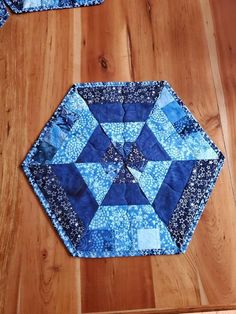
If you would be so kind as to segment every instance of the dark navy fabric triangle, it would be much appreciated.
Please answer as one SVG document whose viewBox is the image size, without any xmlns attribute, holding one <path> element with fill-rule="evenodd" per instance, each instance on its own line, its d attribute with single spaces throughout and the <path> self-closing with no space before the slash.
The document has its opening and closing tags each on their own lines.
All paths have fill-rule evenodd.
<svg viewBox="0 0 236 314">
<path fill-rule="evenodd" d="M 186 161 L 172 161 L 171 165 L 163 182 L 152 205 L 158 215 L 162 221 L 168 225 L 169 221 L 176 206 L 191 175 L 193 168 L 197 161 L 189 160 L 190 161 L 184 160 Z"/>
<path fill-rule="evenodd" d="M 114 183 L 136 183 L 136 180 L 129 170 L 128 170 L 126 166 L 123 166 L 120 170 L 117 176 L 114 181 Z"/>
<path fill-rule="evenodd" d="M 147 162 L 147 160 L 142 153 L 136 144 L 136 143 L 132 145 L 129 155 L 128 154 L 126 162 L 129 167 L 136 169 L 140 171 L 142 171 L 144 168 Z"/>
<path fill-rule="evenodd" d="M 155 161 L 167 160 L 171 160 L 170 156 L 167 153 L 158 141 L 148 126 L 145 124 L 137 140 L 136 139 L 136 144 L 139 149 L 142 153 L 148 160 Z"/>
<path fill-rule="evenodd" d="M 91 136 L 83 150 L 79 156 L 76 162 L 78 163 L 85 162 L 102 162 L 105 154 L 108 148 L 112 145 L 111 141 L 106 134 L 105 134 L 100 125 L 98 125 Z"/>
<path fill-rule="evenodd" d="M 123 157 L 120 152 L 116 149 L 112 143 L 111 143 L 107 150 L 106 151 L 103 157 L 102 161 L 105 162 L 123 162 Z"/>
<path fill-rule="evenodd" d="M 102 203 L 102 205 L 106 206 L 107 205 L 142 205 L 149 204 L 149 202 L 140 188 L 138 184 L 125 183 L 121 184 L 113 183 L 110 189 L 104 199 Z"/>
<path fill-rule="evenodd" d="M 58 165 L 54 164 L 50 166 L 57 177 L 62 187 L 65 191 L 70 202 L 73 208 L 83 222 L 85 226 L 88 226 L 96 211 L 98 207 L 98 205 L 92 194 L 83 179 L 78 170 L 74 164 L 64 164 Z"/>
</svg>

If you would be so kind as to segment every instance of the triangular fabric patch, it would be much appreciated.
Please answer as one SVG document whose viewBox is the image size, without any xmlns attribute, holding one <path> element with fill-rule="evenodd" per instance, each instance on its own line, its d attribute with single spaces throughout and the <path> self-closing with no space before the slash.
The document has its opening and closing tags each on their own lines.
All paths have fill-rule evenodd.
<svg viewBox="0 0 236 314">
<path fill-rule="evenodd" d="M 138 181 L 139 185 L 146 196 L 150 202 L 152 204 L 163 182 L 170 167 L 171 163 L 171 161 L 149 161 L 146 165 L 143 172 L 141 173 L 134 169 L 130 168 L 129 168 L 131 172 Z"/>
<path fill-rule="evenodd" d="M 106 173 L 107 174 L 113 176 L 111 177 L 116 177 L 118 175 L 123 164 L 124 163 L 110 162 L 105 162 L 101 163 L 101 164 Z"/>
<path fill-rule="evenodd" d="M 117 143 L 123 144 L 127 142 L 135 142 L 141 131 L 145 123 L 143 122 L 129 122 L 121 123 L 123 122 L 119 122 L 117 123 L 101 123 L 101 125 L 104 131 L 114 144 Z"/>
<path fill-rule="evenodd" d="M 160 143 L 151 130 L 148 126 L 146 123 L 136 141 L 136 144 L 139 149 L 145 157 L 146 159 L 156 161 L 166 160 L 170 160 L 171 159 L 167 152 L 164 148 Z"/>
<path fill-rule="evenodd" d="M 82 176 L 88 187 L 94 196 L 99 205 L 100 204 L 101 204 L 105 196 L 109 190 L 112 184 L 114 179 L 117 175 L 117 173 L 113 171 L 110 171 L 108 174 L 103 167 L 102 164 L 96 163 L 75 163 L 76 166 Z M 116 164 L 117 170 L 119 170 L 121 166 L 121 164 Z M 114 170 L 115 165 L 113 165 L 113 170 Z"/>
<path fill-rule="evenodd" d="M 107 163 L 114 162 L 123 162 L 123 157 L 120 153 L 114 146 L 112 143 L 110 145 L 105 152 L 102 159 L 103 162 L 109 162 Z"/>
<path fill-rule="evenodd" d="M 102 162 L 102 159 L 108 148 L 112 145 L 111 141 L 103 131 L 101 127 L 98 125 L 89 139 L 86 145 L 79 156 L 78 157 L 76 162 L 78 163 L 85 162 L 85 163 L 90 162 Z"/>
<path fill-rule="evenodd" d="M 133 145 L 129 154 L 126 161 L 129 167 L 134 168 L 142 171 L 147 162 L 147 160 L 144 156 L 140 151 L 136 144 L 133 144 Z"/>
<path fill-rule="evenodd" d="M 130 172 L 126 166 L 123 166 L 120 170 L 117 176 L 114 181 L 114 183 L 137 183 L 136 179 L 134 177 L 131 172 Z"/>
<path fill-rule="evenodd" d="M 142 191 L 137 183 L 123 183 L 121 184 L 117 183 L 113 183 L 110 189 L 106 195 L 102 203 L 102 205 L 127 205 L 129 204 L 134 205 L 149 204 L 149 202 Z"/>
<path fill-rule="evenodd" d="M 129 170 L 137 181 L 139 181 L 140 178 L 142 174 L 143 173 L 133 168 L 129 167 L 128 168 Z"/>
</svg>

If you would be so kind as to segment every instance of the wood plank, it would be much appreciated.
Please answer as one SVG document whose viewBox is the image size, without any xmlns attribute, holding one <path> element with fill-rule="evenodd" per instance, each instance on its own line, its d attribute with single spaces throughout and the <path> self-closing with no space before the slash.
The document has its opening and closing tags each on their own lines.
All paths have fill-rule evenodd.
<svg viewBox="0 0 236 314">
<path fill-rule="evenodd" d="M 228 186 L 227 190 L 223 182 L 219 181 L 212 197 L 198 226 L 189 250 L 184 257 L 175 257 L 168 260 L 170 272 L 164 271 L 165 263 L 164 258 L 153 258 L 153 265 L 156 299 L 157 306 L 170 308 L 170 304 L 176 307 L 190 306 L 199 307 L 207 305 L 231 302 L 235 304 L 235 285 L 232 281 L 232 277 L 235 278 L 235 272 L 231 272 L 236 257 L 232 257 L 232 253 L 235 249 L 236 242 L 232 239 L 230 249 L 224 244 L 224 234 L 230 239 L 235 226 L 235 208 L 231 191 L 229 173 L 226 164 L 221 177 Z M 181 94 L 185 102 L 193 113 L 220 148 L 224 151 L 224 146 L 216 97 L 213 83 L 211 66 L 204 29 L 200 2 L 179 1 L 177 7 L 170 1 L 161 1 L 158 6 L 153 7 L 153 28 L 157 30 L 154 35 L 158 43 L 157 58 L 158 62 L 157 69 L 173 82 L 175 90 Z M 219 201 L 223 206 L 222 199 L 229 203 L 223 207 L 228 210 L 228 215 L 223 216 Z M 223 296 L 221 283 L 216 285 L 216 275 L 226 286 L 226 291 Z M 225 255 L 229 265 L 225 268 Z M 172 290 L 171 302 L 168 292 Z M 214 264 L 215 272 L 211 271 Z M 158 15 L 158 11 L 163 13 Z M 222 190 L 224 194 L 220 196 Z"/>
<path fill-rule="evenodd" d="M 130 57 L 130 77 L 136 80 L 149 79 L 168 79 L 181 95 L 199 121 L 223 151 L 224 145 L 215 90 L 212 81 L 212 70 L 208 51 L 200 2 L 179 1 L 175 6 L 172 1 L 150 1 L 146 2 L 142 1 L 129 1 L 129 3 L 114 1 L 108 3 L 99 11 L 103 20 L 108 14 L 109 6 L 113 6 L 114 18 L 105 24 L 96 22 L 99 17 L 89 15 L 83 18 L 84 34 L 90 32 L 88 37 L 100 38 L 99 34 L 104 34 L 100 41 L 92 41 L 90 46 L 87 44 L 81 58 L 94 70 L 91 75 L 89 69 L 83 69 L 82 76 L 87 80 L 92 79 L 97 76 L 106 81 L 114 78 L 119 81 L 120 71 L 124 72 L 127 67 L 127 62 L 123 62 L 117 71 L 117 65 L 120 61 L 119 52 L 124 50 L 125 45 L 122 38 L 127 38 L 128 42 L 126 55 Z M 210 258 L 214 259 L 214 252 L 218 242 L 222 243 L 224 233 L 222 221 L 218 224 L 216 219 L 222 210 L 218 205 L 220 198 L 216 195 L 215 200 L 208 205 L 205 216 L 210 227 L 203 226 L 200 234 L 195 236 L 191 248 L 187 254 L 183 256 L 167 257 L 156 257 L 152 258 L 154 288 L 157 308 L 172 308 L 209 306 L 218 302 L 221 291 L 221 285 L 217 286 L 216 292 L 207 289 L 216 274 L 207 275 L 202 264 L 207 262 L 207 270 L 211 269 Z M 230 282 L 225 281 L 228 295 L 224 295 L 225 299 L 235 303 L 234 293 L 236 287 L 231 284 L 232 266 L 227 273 L 222 257 L 217 268 L 217 272 L 224 272 Z M 228 185 L 227 199 L 230 212 L 235 222 L 234 205 L 230 185 L 228 168 L 225 168 L 224 178 Z M 94 304 L 94 310 L 103 308 L 102 301 L 96 298 L 86 298 L 87 292 L 83 288 L 84 298 L 89 305 Z M 235 247 L 235 240 L 228 249 L 221 244 L 221 249 L 230 256 Z M 104 55 L 108 65 L 105 69 L 99 64 L 99 55 Z M 225 223 L 233 233 L 234 225 L 231 220 L 226 218 Z M 204 256 L 195 250 L 195 246 L 200 247 L 205 246 Z M 112 48 L 112 43 L 108 38 L 108 33 L 112 38 L 116 38 L 116 49 Z M 99 25 L 95 32 L 88 27 L 92 22 Z M 123 23 L 119 22 L 121 18 L 119 7 L 122 3 L 123 15 Z M 97 277 L 90 280 L 90 285 L 96 287 Z M 205 240 L 210 234 L 215 234 L 215 239 Z M 130 12 L 138 11 L 135 19 Z M 222 182 L 220 189 L 226 192 Z M 124 309 L 117 304 L 116 310 Z M 207 280 L 202 278 L 203 270 Z M 235 258 L 231 261 L 229 265 L 233 265 Z M 228 239 L 231 234 L 226 232 Z M 124 35 L 120 40 L 120 34 Z M 93 291 L 96 297 L 96 290 Z M 113 27 L 115 22 L 117 27 Z"/>
<path fill-rule="evenodd" d="M 0 55 L 1 65 L 0 76 L 1 98 L 3 102 L 0 109 L 1 129 L 1 169 L 2 173 L 1 188 L 0 235 L 1 240 L 0 253 L 0 274 L 1 282 L 0 305 L 0 313 L 8 314 L 15 313 L 78 313 L 80 309 L 80 261 L 70 258 L 64 247 L 53 229 L 31 189 L 19 166 L 27 151 L 36 138 L 44 124 L 49 118 L 72 83 L 74 74 L 73 66 L 74 61 L 72 40 L 74 36 L 74 12 L 66 10 L 59 14 L 55 12 L 27 14 L 23 16 L 12 16 L 0 34 Z M 72 23 L 68 23 L 71 19 Z"/>
<path fill-rule="evenodd" d="M 81 75 L 82 81 L 130 81 L 134 76 L 134 70 L 132 45 L 130 37 L 131 35 L 131 26 L 127 20 L 131 17 L 129 13 L 134 9 L 141 13 L 136 17 L 142 19 L 142 12 L 146 4 L 142 1 L 139 2 L 131 1 L 127 5 L 127 1 L 107 1 L 102 7 L 98 7 L 91 11 L 84 12 L 82 16 L 82 22 L 83 46 L 81 60 L 83 60 L 81 71 Z M 119 310 L 124 310 L 155 307 L 150 260 L 149 258 L 113 258 L 93 261 L 83 259 L 81 263 L 82 278 L 82 309 L 84 313 L 89 312 L 93 312 Z M 106 18 L 114 11 L 111 19 Z"/>
<path fill-rule="evenodd" d="M 230 310 L 228 311 L 215 311 L 209 312 L 212 314 L 235 314 L 236 312 L 235 310 Z M 202 312 L 197 312 L 194 314 L 200 314 L 204 312 Z M 206 313 L 205 311 L 204 313 Z"/>
<path fill-rule="evenodd" d="M 236 166 L 235 162 L 236 150 L 236 112 L 235 108 L 236 96 L 236 56 L 235 52 L 236 48 L 236 38 L 232 30 L 235 29 L 236 11 L 236 2 L 233 0 L 220 1 L 212 0 L 211 2 L 212 13 L 214 22 L 215 38 L 217 47 L 219 70 L 220 68 L 220 75 L 223 88 L 225 102 L 219 103 L 219 109 L 224 115 L 224 120 L 222 120 L 222 126 L 224 133 L 224 137 L 227 153 L 230 163 L 229 163 L 231 174 L 231 179 L 234 191 L 234 196 L 236 201 Z"/>
<path fill-rule="evenodd" d="M 164 313 L 170 313 L 175 314 L 177 313 L 176 310 L 172 310 L 170 309 L 166 310 L 148 309 L 142 309 L 144 310 L 138 309 L 140 310 L 135 309 L 135 310 L 120 311 L 98 312 L 91 312 L 86 314 L 97 314 L 95 313 L 104 314 L 121 314 L 119 313 L 128 314 L 134 314 L 132 313 L 139 314 L 145 314 Z M 220 314 L 235 314 L 236 312 L 235 310 L 219 310 L 222 308 L 220 307 L 215 306 L 215 309 L 219 309 L 216 311 L 211 310 L 213 309 L 208 309 L 204 307 L 201 308 L 201 312 L 195 312 L 194 308 L 192 308 L 189 312 L 179 308 L 178 313 L 183 314 L 191 314 L 189 313 L 197 314 L 201 313 Z"/>
<path fill-rule="evenodd" d="M 154 307 L 154 300 L 152 276 L 151 272 L 150 261 L 148 257 L 134 257 L 130 258 L 119 258 L 87 260 L 83 259 L 81 262 L 82 296 L 82 309 L 83 313 L 92 312 L 97 312 L 118 310 L 120 311 L 134 309 L 150 308 Z"/>
<path fill-rule="evenodd" d="M 1 180 L 0 243 L 0 313 L 35 313 L 103 313 L 162 313 L 187 312 L 236 308 L 236 240 L 235 235 L 236 211 L 232 188 L 235 184 L 235 111 L 233 105 L 235 98 L 235 40 L 233 34 L 236 21 L 233 14 L 235 4 L 233 0 L 213 0 L 210 7 L 208 0 L 106 0 L 102 6 L 18 15 L 13 15 L 0 32 L 0 92 L 3 104 L 0 108 L 0 153 L 1 159 L 0 176 Z M 82 81 L 107 81 L 156 80 L 167 79 L 185 102 L 208 133 L 227 156 L 226 164 L 195 233 L 187 254 L 178 256 L 101 259 L 97 260 L 75 259 L 69 256 L 37 201 L 19 167 L 26 153 L 72 83 Z M 222 86 L 222 93 L 218 91 L 217 86 Z M 216 46 L 214 42 L 214 31 L 216 36 Z"/>
</svg>

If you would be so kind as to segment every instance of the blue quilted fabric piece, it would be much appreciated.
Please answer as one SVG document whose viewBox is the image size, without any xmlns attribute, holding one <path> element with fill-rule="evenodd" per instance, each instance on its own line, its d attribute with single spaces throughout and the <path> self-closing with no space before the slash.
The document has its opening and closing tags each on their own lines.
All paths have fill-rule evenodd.
<svg viewBox="0 0 236 314">
<path fill-rule="evenodd" d="M 54 226 L 71 254 L 80 257 L 107 257 L 176 254 L 185 252 L 224 162 L 224 157 L 166 81 L 137 82 L 83 83 L 73 86 L 43 130 L 22 164 L 25 173 Z"/>
<path fill-rule="evenodd" d="M 56 9 L 73 8 L 100 4 L 105 0 L 0 0 L 0 28 L 3 26 L 9 16 L 9 14 L 6 9 L 6 7 L 4 3 L 4 1 L 8 7 L 15 13 L 22 13 L 29 12 L 42 11 Z"/>
<path fill-rule="evenodd" d="M 9 16 L 9 14 L 5 5 L 3 1 L 0 0 L 0 28 L 4 25 Z"/>
</svg>

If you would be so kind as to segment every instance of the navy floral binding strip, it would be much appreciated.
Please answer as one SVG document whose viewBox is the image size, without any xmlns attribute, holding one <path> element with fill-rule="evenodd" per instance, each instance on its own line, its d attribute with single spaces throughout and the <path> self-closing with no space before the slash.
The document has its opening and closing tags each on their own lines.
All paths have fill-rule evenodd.
<svg viewBox="0 0 236 314">
<path fill-rule="evenodd" d="M 224 162 L 224 157 L 171 87 L 166 81 L 139 82 L 81 83 L 73 86 L 43 130 L 22 164 L 25 173 L 49 217 L 72 256 L 87 257 L 103 257 L 178 254 L 185 252 Z"/>
<path fill-rule="evenodd" d="M 4 0 L 0 0 L 0 27 L 2 27 L 6 21 L 9 16 L 9 14 L 7 11 L 4 1 L 14 13 L 18 13 L 31 12 L 49 10 L 56 9 L 73 8 L 85 6 L 88 6 L 100 4 L 105 0 Z"/>
<path fill-rule="evenodd" d="M 4 25 L 9 16 L 9 14 L 6 7 L 4 2 L 0 0 L 0 28 Z"/>
</svg>

